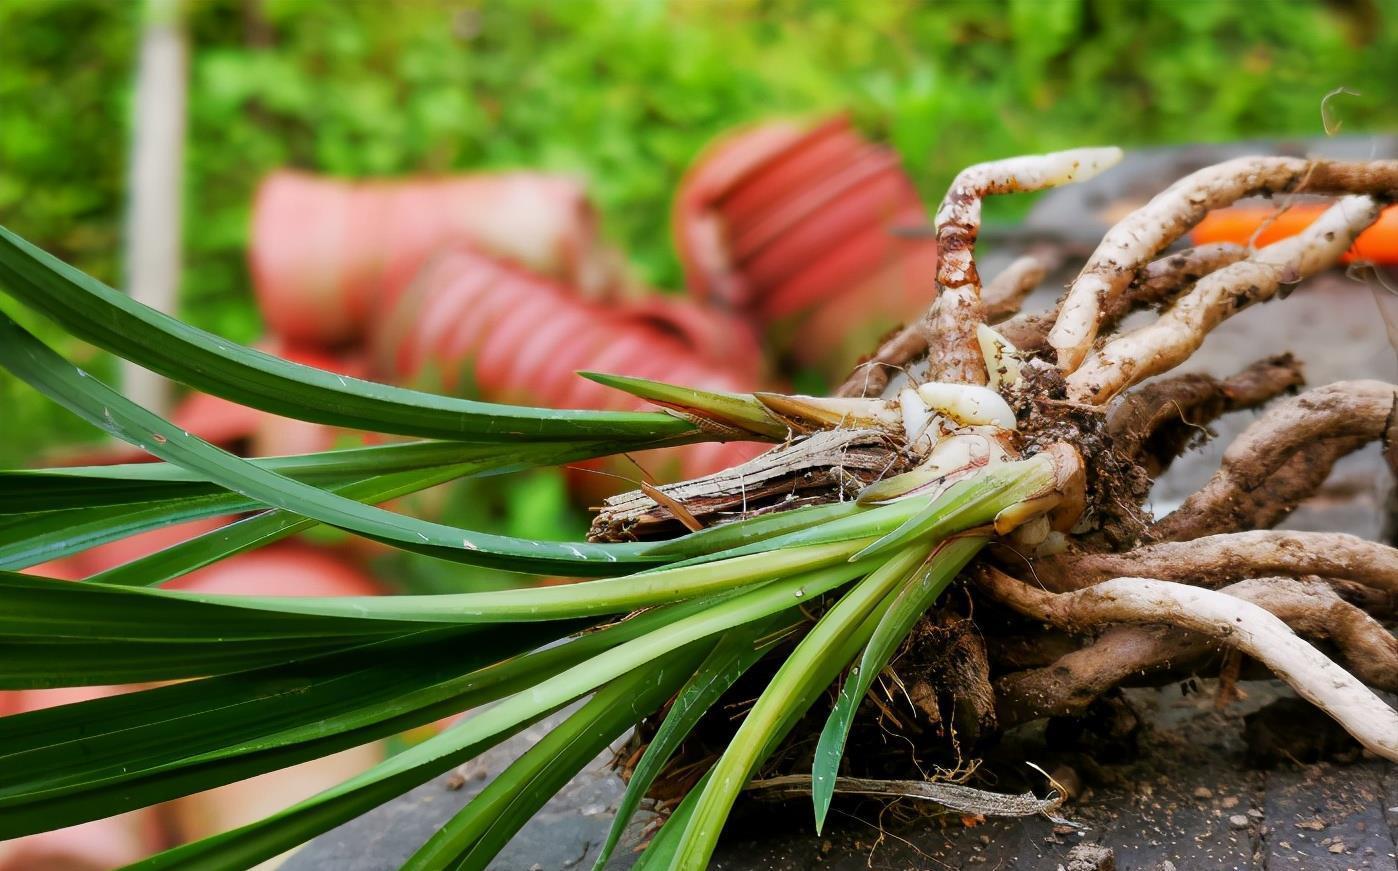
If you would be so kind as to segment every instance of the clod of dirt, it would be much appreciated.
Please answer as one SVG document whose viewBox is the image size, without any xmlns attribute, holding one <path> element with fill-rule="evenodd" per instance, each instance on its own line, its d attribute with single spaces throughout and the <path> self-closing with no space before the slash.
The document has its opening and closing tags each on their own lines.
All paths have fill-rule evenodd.
<svg viewBox="0 0 1398 871">
<path fill-rule="evenodd" d="M 1116 865 L 1114 852 L 1111 848 L 1092 844 L 1081 844 L 1074 847 L 1069 851 L 1067 864 L 1059 868 L 1063 871 L 1115 871 Z"/>
</svg>

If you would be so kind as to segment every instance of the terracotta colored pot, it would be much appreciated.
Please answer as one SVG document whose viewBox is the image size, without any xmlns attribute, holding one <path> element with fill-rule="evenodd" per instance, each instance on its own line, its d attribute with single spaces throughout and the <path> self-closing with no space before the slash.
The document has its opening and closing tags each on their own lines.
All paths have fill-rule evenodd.
<svg viewBox="0 0 1398 871">
<path fill-rule="evenodd" d="M 576 370 L 587 369 L 673 381 L 716 390 L 751 390 L 763 384 L 763 364 L 757 340 L 745 322 L 687 300 L 655 296 L 633 302 L 602 302 L 580 298 L 564 286 L 469 248 L 460 247 L 437 254 L 401 292 L 390 292 L 396 307 L 379 320 L 380 328 L 371 335 L 375 368 L 384 380 L 493 401 L 567 408 L 634 410 L 649 408 L 647 403 L 576 376 Z M 755 452 L 751 446 L 720 449 L 677 448 L 678 463 L 659 462 L 666 476 L 704 474 Z M 627 465 L 626 475 L 636 476 L 634 466 Z"/>
<path fill-rule="evenodd" d="M 783 122 L 755 127 L 719 141 L 702 155 L 683 181 L 672 218 L 689 289 L 700 299 L 713 300 L 762 324 L 767 337 L 800 363 L 821 368 L 832 377 L 841 377 L 883 332 L 922 313 L 935 294 L 936 245 L 932 240 L 899 238 L 897 227 L 925 223 L 923 206 L 893 152 L 864 140 L 842 116 L 811 124 Z"/>
<path fill-rule="evenodd" d="M 258 190 L 253 213 L 250 263 L 260 307 L 271 330 L 285 338 L 318 345 L 333 345 L 357 339 L 376 310 L 392 307 L 392 301 L 379 299 L 389 288 L 401 287 L 432 253 L 451 244 L 470 243 L 497 256 L 567 282 L 588 298 L 610 298 L 626 294 L 630 284 L 619 257 L 599 241 L 596 216 L 581 185 L 572 179 L 540 173 L 516 172 L 388 182 L 351 182 L 283 170 L 267 177 Z"/>
</svg>

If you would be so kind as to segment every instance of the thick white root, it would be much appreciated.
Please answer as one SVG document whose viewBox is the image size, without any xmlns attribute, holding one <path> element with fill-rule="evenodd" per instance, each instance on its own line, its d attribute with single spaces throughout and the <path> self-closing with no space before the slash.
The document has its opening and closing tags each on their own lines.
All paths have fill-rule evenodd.
<svg viewBox="0 0 1398 871">
<path fill-rule="evenodd" d="M 1063 628 L 1079 631 L 1105 623 L 1165 624 L 1199 633 L 1239 650 L 1263 663 L 1302 696 L 1330 715 L 1370 751 L 1392 761 L 1398 761 L 1398 714 L 1360 681 L 1295 634 L 1281 619 L 1259 606 L 1226 593 L 1148 578 L 1120 577 L 1077 592 L 1054 595 L 1037 590 L 992 570 L 983 574 L 995 597 L 1025 614 Z"/>
<path fill-rule="evenodd" d="M 1086 180 L 1117 163 L 1123 155 L 1118 148 L 1086 148 L 1035 156 L 1025 156 L 970 166 L 959 174 L 946 195 L 936 216 L 939 261 L 937 279 L 939 296 L 922 324 L 929 352 L 930 379 L 979 385 L 986 382 L 985 368 L 974 330 L 986 320 L 981 294 L 981 282 L 974 263 L 974 245 L 980 229 L 982 198 L 987 195 L 1041 190 L 1074 181 Z"/>
<path fill-rule="evenodd" d="M 1336 263 L 1360 233 L 1377 219 L 1382 208 L 1374 200 L 1363 196 L 1343 198 L 1301 233 L 1260 249 L 1248 259 L 1226 266 L 1204 277 L 1151 324 L 1110 342 L 1067 378 L 1070 399 L 1101 404 L 1149 376 L 1168 370 L 1187 360 L 1219 323 L 1246 307 L 1272 298 L 1283 285 L 1296 283 Z"/>
<path fill-rule="evenodd" d="M 1211 210 L 1227 206 L 1241 198 L 1255 194 L 1289 192 L 1373 194 L 1384 199 L 1398 194 L 1398 161 L 1333 162 L 1281 157 L 1248 157 L 1223 162 L 1186 176 L 1110 229 L 1072 286 L 1048 340 L 1057 353 L 1059 368 L 1072 373 L 1087 356 L 1100 329 L 1102 315 L 1132 281 L 1140 267 L 1193 227 Z"/>
</svg>

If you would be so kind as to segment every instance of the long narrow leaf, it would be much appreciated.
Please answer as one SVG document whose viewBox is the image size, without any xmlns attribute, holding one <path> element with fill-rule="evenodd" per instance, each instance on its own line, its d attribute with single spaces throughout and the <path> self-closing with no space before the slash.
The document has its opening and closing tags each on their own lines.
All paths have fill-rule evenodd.
<svg viewBox="0 0 1398 871">
<path fill-rule="evenodd" d="M 496 441 L 590 439 L 706 439 L 689 424 L 661 413 L 618 413 L 524 408 L 456 399 L 354 379 L 281 360 L 195 328 L 141 304 L 60 261 L 6 229 L 0 227 L 0 289 L 61 325 L 71 334 L 137 364 L 195 388 L 245 405 L 294 418 L 365 430 L 457 440 Z"/>
<path fill-rule="evenodd" d="M 0 739 L 8 785 L 0 793 L 0 837 L 16 836 L 118 813 L 317 758 L 502 698 L 524 689 L 611 648 L 696 613 L 713 603 L 700 601 L 651 610 L 639 616 L 496 664 L 477 666 L 577 628 L 577 624 L 554 624 L 536 629 L 509 629 L 463 641 L 459 633 L 435 631 L 361 647 L 331 656 L 226 677 L 175 685 L 0 719 Z"/>
<path fill-rule="evenodd" d="M 0 520 L 0 569 L 14 570 L 61 558 L 106 543 L 189 520 L 239 513 L 263 507 L 257 500 L 214 488 L 215 492 L 158 500 L 12 515 Z M 419 460 L 393 456 L 385 469 L 372 477 L 335 484 L 328 489 L 350 500 L 373 504 L 463 477 L 498 474 L 531 466 L 566 462 L 594 455 L 598 449 L 590 445 L 530 444 L 505 449 L 498 446 L 464 446 L 475 450 L 457 452 L 461 455 L 480 454 L 476 459 L 445 466 L 417 464 L 428 459 L 452 456 L 450 451 L 419 451 Z M 106 583 L 154 585 L 236 553 L 255 548 L 319 525 L 318 521 L 276 508 L 229 527 L 225 527 L 93 577 Z M 356 458 L 348 468 L 364 466 L 363 458 Z M 66 480 L 61 474 L 44 481 Z M 343 480 L 337 473 L 330 480 Z"/>
<path fill-rule="evenodd" d="M 651 839 L 632 871 L 666 871 L 672 867 L 685 830 L 692 819 L 700 798 L 712 779 L 714 769 L 710 768 L 700 779 L 675 808 Z"/>
<path fill-rule="evenodd" d="M 412 518 L 348 499 L 258 466 L 199 439 L 132 402 L 64 360 L 0 312 L 0 363 L 33 387 L 96 426 L 160 458 L 196 472 L 209 481 L 272 507 L 280 508 L 402 548 L 451 560 L 519 571 L 573 575 L 594 575 L 614 572 L 620 562 L 651 565 L 657 560 L 642 556 L 644 548 L 635 546 L 530 541 L 466 530 Z"/>
<path fill-rule="evenodd" d="M 862 559 L 888 553 L 915 540 L 937 540 L 971 527 L 991 523 L 999 512 L 1021 501 L 1047 491 L 1053 486 L 1053 465 L 1047 456 L 1041 454 L 1029 458 L 997 466 L 953 485 L 949 490 L 922 511 L 862 550 L 857 556 Z"/>
<path fill-rule="evenodd" d="M 313 454 L 249 459 L 255 466 L 305 482 L 324 484 L 342 483 L 395 472 L 467 464 L 479 472 L 498 474 L 539 465 L 550 465 L 612 452 L 609 442 L 575 443 L 476 444 L 463 442 L 422 441 L 329 451 Z M 167 463 L 149 463 L 0 471 L 0 514 L 37 512 L 162 500 L 222 492 L 223 488 L 201 479 L 195 472 Z"/>
<path fill-rule="evenodd" d="M 678 559 L 733 550 L 740 547 L 856 515 L 868 510 L 852 501 L 781 511 L 710 527 L 675 539 L 656 543 L 648 552 L 652 555 L 670 557 Z"/>
<path fill-rule="evenodd" d="M 887 665 L 920 616 L 931 606 L 965 565 L 980 551 L 988 539 L 978 536 L 970 536 L 944 542 L 932 557 L 910 576 L 900 589 L 893 593 L 891 604 L 865 648 L 859 662 L 853 666 L 831 714 L 819 738 L 812 767 L 812 782 L 817 832 L 821 832 L 831 802 L 845 744 L 855 713 L 877 677 Z"/>
<path fill-rule="evenodd" d="M 796 528 L 773 535 L 765 535 L 766 530 L 759 528 L 756 539 L 737 546 L 711 550 L 672 564 L 666 567 L 683 567 L 732 558 L 777 551 L 790 547 L 864 539 L 870 542 L 904 525 L 908 519 L 934 509 L 924 500 L 914 498 L 872 508 L 846 503 L 854 508 L 834 512 L 822 522 L 807 525 L 805 517 L 797 518 Z M 715 535 L 708 543 L 727 543 L 725 539 Z M 814 509 L 800 509 L 804 511 L 823 511 L 831 506 L 820 506 Z M 655 549 L 646 552 L 651 555 L 668 552 Z M 947 506 L 943 503 L 934 510 L 942 511 Z M 740 523 L 754 523 L 764 517 Z M 696 533 L 692 537 L 697 539 L 704 533 Z"/>
<path fill-rule="evenodd" d="M 228 557 L 267 545 L 320 525 L 317 521 L 278 509 L 271 509 L 91 576 L 88 581 L 116 585 L 155 586 Z M 386 475 L 333 488 L 337 494 L 362 502 L 375 503 L 415 492 L 468 475 L 472 467 L 464 465 L 424 470 L 414 470 Z"/>
<path fill-rule="evenodd" d="M 347 636 L 146 642 L 103 639 L 94 641 L 40 640 L 28 638 L 17 641 L 0 641 L 0 691 L 79 686 L 98 686 L 155 681 L 178 680 L 231 673 L 311 657 L 364 644 L 365 636 Z"/>
<path fill-rule="evenodd" d="M 536 629 L 518 627 L 464 640 L 458 632 L 426 632 L 306 661 L 87 702 L 0 719 L 0 763 L 7 774 L 7 788 L 0 791 L 0 837 L 16 836 L 116 814 L 324 756 L 511 695 L 600 653 L 709 608 L 713 601 L 695 601 L 653 610 L 557 645 L 481 667 L 476 666 L 577 628 L 577 624 L 553 624 Z"/>
<path fill-rule="evenodd" d="M 146 869 L 241 869 L 276 854 L 372 808 L 383 801 L 467 759 L 541 715 L 587 693 L 601 685 L 691 643 L 788 608 L 799 598 L 820 595 L 869 570 L 870 565 L 842 563 L 767 584 L 705 608 L 690 616 L 604 652 L 470 718 L 456 728 L 397 755 L 372 770 L 264 820 L 227 833 L 167 851 L 132 867 Z"/>
<path fill-rule="evenodd" d="M 344 607 L 304 610 L 297 607 L 301 600 L 284 598 L 285 608 L 277 608 L 278 597 L 259 599 L 266 607 L 245 607 L 229 603 L 251 597 L 202 596 L 190 593 L 69 582 L 0 571 L 0 640 L 53 642 L 103 640 L 164 643 L 187 642 L 215 645 L 220 643 L 269 639 L 356 638 L 381 637 L 425 628 L 420 622 L 395 616 L 363 613 L 364 603 L 382 603 L 379 610 L 388 611 L 392 600 L 433 597 L 332 597 L 307 601 L 342 602 Z M 469 622 L 444 615 L 434 622 L 463 624 Z"/>
<path fill-rule="evenodd" d="M 62 558 L 107 543 L 149 531 L 192 520 L 244 512 L 260 507 L 256 501 L 235 493 L 220 492 L 203 495 L 155 501 L 10 515 L 0 525 L 0 570 L 15 570 Z"/>
<path fill-rule="evenodd" d="M 854 657 L 871 636 L 886 612 L 891 600 L 885 597 L 866 617 L 856 630 L 837 644 L 819 666 L 822 670 L 813 676 L 803 697 L 790 707 L 771 730 L 766 744 L 758 754 L 761 759 L 767 758 L 801 718 L 825 684 L 836 677 L 842 665 Z M 632 871 L 666 871 L 674 867 L 678 851 L 683 842 L 683 835 L 691 820 L 703 794 L 712 780 L 716 769 L 711 767 L 681 801 L 651 840 Z"/>
<path fill-rule="evenodd" d="M 847 555 L 865 542 L 861 541 L 815 546 L 666 571 L 561 585 L 460 594 L 308 597 L 239 596 L 61 581 L 0 572 L 0 639 L 55 638 L 92 639 L 105 638 L 135 641 L 207 641 L 215 639 L 301 637 L 311 634 L 345 636 L 400 633 L 429 624 L 459 625 L 563 619 L 625 613 L 642 607 L 719 594 L 787 575 L 847 561 Z"/>
<path fill-rule="evenodd" d="M 705 639 L 618 678 L 603 686 L 579 709 L 550 730 L 447 822 L 403 865 L 402 871 L 482 871 L 514 834 L 567 782 L 630 728 L 665 702 L 692 672 L 710 645 Z"/>
<path fill-rule="evenodd" d="M 674 867 L 683 871 L 704 871 L 735 798 L 754 770 L 774 745 L 785 724 L 809 707 L 817 692 L 825 687 L 847 661 L 834 654 L 855 635 L 890 592 L 924 560 L 930 548 L 915 545 L 900 551 L 845 594 L 827 611 L 791 653 L 746 717 L 714 768 L 714 774 L 701 795 L 677 850 Z"/>
<path fill-rule="evenodd" d="M 791 618 L 783 613 L 771 618 L 736 628 L 726 633 L 678 694 L 660 726 L 651 739 L 632 773 L 617 809 L 609 834 L 594 865 L 594 871 L 601 871 L 612 854 L 637 808 L 672 755 L 711 706 L 754 664 L 773 648 L 782 636 L 781 627 L 791 622 Z"/>
</svg>

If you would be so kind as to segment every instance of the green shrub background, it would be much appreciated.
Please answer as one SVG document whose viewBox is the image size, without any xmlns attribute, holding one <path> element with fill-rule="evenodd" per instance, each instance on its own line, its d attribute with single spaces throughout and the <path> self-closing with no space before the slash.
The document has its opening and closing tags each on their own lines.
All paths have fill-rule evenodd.
<svg viewBox="0 0 1398 871">
<path fill-rule="evenodd" d="M 848 108 L 864 130 L 893 144 L 930 200 L 967 161 L 1094 142 L 1133 145 L 1321 132 L 1320 100 L 1338 86 L 1360 93 L 1333 103 L 1348 133 L 1398 125 L 1398 6 L 1390 0 L 1120 3 L 1116 0 L 1010 0 L 1006 2 L 702 2 L 382 0 L 188 0 L 186 10 L 191 49 L 182 315 L 202 326 L 246 342 L 261 332 L 249 295 L 244 253 L 250 197 L 262 173 L 285 164 L 353 177 L 521 166 L 576 172 L 587 179 L 613 234 L 647 278 L 666 288 L 680 282 L 666 227 L 669 201 L 682 171 L 708 139 L 733 125 L 775 114 Z M 0 4 L 0 222 L 118 287 L 131 88 L 142 6 L 133 0 L 3 0 Z M 7 376 L 0 375 L 0 463 L 13 463 L 90 433 Z M 90 350 L 64 343 L 65 352 L 108 372 Z M 25 317 L 49 339 L 56 333 Z"/>
</svg>

